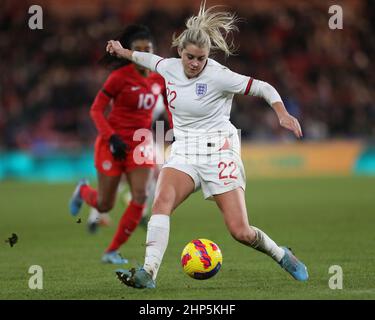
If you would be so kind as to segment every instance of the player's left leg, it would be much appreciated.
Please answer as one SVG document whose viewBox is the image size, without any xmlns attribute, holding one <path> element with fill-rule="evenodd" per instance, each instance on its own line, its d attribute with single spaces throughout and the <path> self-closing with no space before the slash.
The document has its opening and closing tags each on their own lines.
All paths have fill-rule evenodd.
<svg viewBox="0 0 375 320">
<path fill-rule="evenodd" d="M 97 190 L 91 187 L 86 179 L 81 179 L 77 185 L 70 199 L 69 203 L 70 213 L 74 216 L 78 215 L 83 203 L 85 203 L 92 207 L 96 209 L 101 213 L 107 212 L 111 210 L 114 204 L 118 185 L 120 180 L 121 175 L 115 176 L 109 176 L 97 170 L 98 184 Z"/>
<path fill-rule="evenodd" d="M 85 179 L 81 179 L 76 186 L 76 187 L 69 201 L 69 208 L 71 215 L 76 216 L 77 216 L 81 208 L 84 201 L 81 196 L 80 191 L 81 191 L 81 187 L 85 185 L 88 185 L 88 181 Z"/>
<path fill-rule="evenodd" d="M 92 207 L 91 207 L 89 215 L 87 221 L 87 228 L 89 233 L 94 234 L 97 232 L 99 226 L 109 226 L 111 223 L 111 219 L 108 212 L 104 212 L 100 213 L 99 212 L 96 208 Z"/>
<path fill-rule="evenodd" d="M 239 187 L 233 190 L 213 196 L 217 204 L 223 215 L 226 226 L 233 237 L 238 241 L 270 256 L 297 280 L 304 281 L 308 279 L 307 267 L 301 262 L 286 248 L 280 247 L 266 234 L 261 230 L 253 226 L 249 225 L 244 193 L 243 189 Z"/>
<path fill-rule="evenodd" d="M 120 246 L 125 243 L 134 231 L 138 225 L 141 220 L 147 198 L 147 186 L 151 175 L 152 169 L 148 168 L 139 167 L 127 173 L 127 180 L 130 187 L 132 198 L 128 205 L 119 222 L 117 230 L 113 238 L 111 243 L 105 252 L 117 251 Z"/>
</svg>

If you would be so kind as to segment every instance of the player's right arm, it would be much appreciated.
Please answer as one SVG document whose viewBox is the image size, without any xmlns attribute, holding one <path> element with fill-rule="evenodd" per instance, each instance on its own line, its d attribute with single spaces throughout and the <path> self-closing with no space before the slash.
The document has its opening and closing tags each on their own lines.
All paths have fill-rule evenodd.
<svg viewBox="0 0 375 320">
<path fill-rule="evenodd" d="M 163 58 L 157 55 L 146 52 L 133 51 L 122 47 L 121 43 L 119 41 L 111 40 L 107 42 L 106 50 L 107 52 L 118 57 L 118 58 L 122 58 L 127 59 L 148 69 L 153 71 L 158 72 L 157 68 L 158 64 Z"/>
<path fill-rule="evenodd" d="M 103 86 L 97 94 L 93 103 L 90 109 L 90 115 L 95 124 L 96 128 L 98 132 L 104 139 L 108 140 L 115 132 L 114 130 L 108 122 L 105 116 L 105 112 L 109 105 L 110 101 L 116 97 L 120 90 L 121 78 L 116 75 L 116 73 L 111 73 L 105 82 Z"/>
</svg>

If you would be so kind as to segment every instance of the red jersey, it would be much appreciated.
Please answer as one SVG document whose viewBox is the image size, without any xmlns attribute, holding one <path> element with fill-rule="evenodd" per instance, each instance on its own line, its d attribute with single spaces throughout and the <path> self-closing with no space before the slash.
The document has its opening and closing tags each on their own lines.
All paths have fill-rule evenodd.
<svg viewBox="0 0 375 320">
<path fill-rule="evenodd" d="M 136 69 L 135 64 L 130 64 L 112 72 L 97 95 L 90 111 L 91 116 L 95 123 L 100 135 L 105 139 L 109 139 L 110 136 L 115 133 L 123 137 L 130 137 L 138 129 L 143 128 L 150 129 L 152 124 L 152 112 L 156 104 L 159 95 L 163 94 L 165 98 L 165 84 L 164 79 L 158 74 L 151 71 L 147 77 L 143 77 Z M 103 114 L 111 99 L 113 99 L 112 109 L 107 118 Z"/>
</svg>

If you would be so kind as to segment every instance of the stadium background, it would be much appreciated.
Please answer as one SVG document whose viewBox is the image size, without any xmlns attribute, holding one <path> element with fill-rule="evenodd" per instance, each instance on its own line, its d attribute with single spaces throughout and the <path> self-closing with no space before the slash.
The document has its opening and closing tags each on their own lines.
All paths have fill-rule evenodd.
<svg viewBox="0 0 375 320">
<path fill-rule="evenodd" d="M 294 143 L 298 160 L 276 153 L 272 145 L 269 152 L 258 154 L 257 147 L 244 159 L 254 163 L 260 157 L 272 155 L 269 164 L 274 170 L 284 171 L 283 163 L 301 165 L 309 172 L 335 170 L 332 164 L 345 157 L 346 149 L 351 159 L 345 159 L 345 169 L 340 166 L 340 172 L 365 171 L 375 172 L 373 150 L 367 147 L 375 133 L 374 84 L 374 67 L 370 59 L 375 53 L 374 36 L 373 1 L 340 1 L 344 11 L 344 30 L 332 30 L 328 28 L 328 13 L 329 1 L 260 1 L 226 1 L 218 3 L 227 5 L 244 19 L 235 40 L 238 45 L 238 55 L 224 61 L 220 54 L 216 57 L 237 72 L 260 78 L 273 84 L 280 92 L 289 111 L 300 119 L 305 137 L 303 144 L 312 148 L 314 155 L 326 160 L 317 167 L 310 169 L 311 158 L 294 141 L 293 137 L 279 127 L 272 110 L 260 99 L 237 97 L 232 111 L 232 121 L 242 132 L 243 142 Z M 199 1 L 81 1 L 40 1 L 44 14 L 44 29 L 32 31 L 27 26 L 30 1 L 3 1 L 1 16 L 0 150 L 3 159 L 0 168 L 0 179 L 8 178 L 35 179 L 42 178 L 50 180 L 75 179 L 83 173 L 92 175 L 90 151 L 96 133 L 88 114 L 89 106 L 109 71 L 97 66 L 97 61 L 103 52 L 103 44 L 127 24 L 140 22 L 149 25 L 156 37 L 157 53 L 164 57 L 177 54 L 169 47 L 172 33 L 181 31 L 184 20 L 199 6 Z M 333 143 L 326 154 L 315 142 L 334 140 L 351 140 L 344 149 Z M 266 174 L 253 166 L 247 165 L 249 174 Z"/>
<path fill-rule="evenodd" d="M 370 0 L 323 1 L 273 0 L 251 1 L 208 1 L 208 6 L 223 4 L 243 18 L 235 38 L 239 54 L 226 59 L 219 54 L 214 57 L 235 71 L 270 82 L 280 93 L 289 112 L 300 120 L 304 133 L 304 140 L 298 142 L 285 130 L 281 129 L 273 112 L 264 101 L 256 98 L 236 97 L 232 110 L 232 122 L 242 130 L 242 152 L 250 185 L 250 199 L 255 201 L 256 211 L 268 204 L 267 196 L 281 196 L 273 200 L 284 207 L 285 212 L 306 210 L 316 217 L 316 230 L 324 231 L 319 218 L 346 221 L 341 227 L 342 235 L 331 244 L 333 249 L 353 226 L 353 212 L 361 211 L 356 229 L 363 230 L 374 224 L 372 199 L 375 169 L 375 92 L 375 69 L 372 59 L 375 54 L 375 2 Z M 20 1 L 2 0 L 0 14 L 0 217 L 0 231 L 2 239 L 16 229 L 26 234 L 30 231 L 25 225 L 25 220 L 33 225 L 30 219 L 47 219 L 57 229 L 62 219 L 65 224 L 60 231 L 69 230 L 65 205 L 75 181 L 84 175 L 95 182 L 92 152 L 96 132 L 89 115 L 89 108 L 95 95 L 109 72 L 96 64 L 103 52 L 106 42 L 130 23 L 144 23 L 150 27 L 156 38 L 156 53 L 162 56 L 173 56 L 177 53 L 170 48 L 172 33 L 182 31 L 185 19 L 198 9 L 200 1 L 178 0 L 128 1 L 112 0 Z M 334 4 L 342 5 L 344 15 L 344 30 L 330 30 L 328 7 Z M 27 23 L 30 16 L 27 9 L 36 3 L 43 8 L 43 30 L 30 30 Z M 0 292 L 0 297 L 33 298 L 30 293 L 20 293 L 21 281 L 15 289 L 8 281 L 7 289 Z M 9 261 L 18 259 L 14 249 L 9 255 L 9 248 L 2 248 L 0 254 L 4 258 L 0 266 L 5 273 L 9 268 Z M 193 204 L 198 212 L 212 209 L 196 195 Z M 95 239 L 86 240 L 81 230 L 70 244 L 80 241 L 87 245 L 95 245 Z M 81 298 L 77 295 L 59 294 L 55 292 L 53 296 L 40 294 L 40 298 Z M 368 283 L 362 294 L 353 297 L 375 297 L 373 288 Z M 306 297 L 338 298 L 316 291 L 306 293 Z M 202 235 L 216 239 L 218 230 L 224 231 L 221 226 Z M 272 229 L 275 216 L 269 217 L 269 228 L 283 240 L 283 234 Z M 187 234 L 176 246 L 175 251 L 180 250 L 191 235 Z M 297 295 L 269 296 L 260 294 L 254 298 L 284 297 L 301 298 Z M 106 243 L 113 230 L 100 234 L 102 243 Z M 363 244 L 375 240 L 364 232 L 361 239 Z M 144 240 L 144 234 L 140 233 L 129 244 Z M 268 227 L 268 221 L 260 215 L 255 218 Z M 130 251 L 141 260 L 143 248 L 136 252 Z M 37 199 L 44 196 L 49 199 L 45 205 Z M 319 206 L 328 203 L 329 210 L 325 211 Z M 299 236 L 309 239 L 309 230 Z M 39 232 L 38 244 L 45 243 Z M 304 190 L 311 195 L 306 201 Z M 187 206 L 181 208 L 189 215 Z M 298 201 L 297 207 L 293 207 L 293 201 Z M 71 248 L 67 255 L 74 256 Z M 25 259 L 22 271 L 29 260 Z M 357 279 L 353 286 L 362 283 Z M 349 253 L 343 250 L 342 257 Z M 291 215 L 289 222 L 295 222 Z M 101 249 L 97 246 L 97 256 Z"/>
</svg>

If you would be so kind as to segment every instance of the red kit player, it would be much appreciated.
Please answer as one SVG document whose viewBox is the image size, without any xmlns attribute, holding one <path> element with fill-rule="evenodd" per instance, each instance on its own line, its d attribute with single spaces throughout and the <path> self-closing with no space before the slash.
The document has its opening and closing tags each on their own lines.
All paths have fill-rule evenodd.
<svg viewBox="0 0 375 320">
<path fill-rule="evenodd" d="M 114 205 L 117 191 L 122 174 L 126 174 L 126 179 L 129 185 L 132 198 L 121 218 L 115 235 L 102 258 L 102 262 L 118 264 L 127 263 L 126 259 L 122 258 L 118 252 L 119 247 L 125 243 L 140 222 L 147 198 L 147 186 L 152 174 L 154 163 L 153 139 L 138 140 L 135 134 L 138 129 L 151 129 L 152 121 L 152 112 L 160 95 L 165 93 L 165 82 L 161 76 L 145 68 L 107 54 L 101 60 L 102 64 L 116 68 L 110 75 L 98 93 L 91 107 L 90 114 L 99 133 L 95 145 L 95 163 L 98 179 L 98 190 L 89 186 L 87 180 L 80 180 L 70 200 L 70 211 L 73 216 L 78 215 L 83 202 L 103 213 L 111 210 Z M 133 25 L 126 28 L 118 40 L 125 46 L 141 52 L 153 52 L 153 41 L 151 33 L 147 27 L 139 25 Z M 105 114 L 111 102 L 113 107 L 106 118 Z"/>
</svg>

